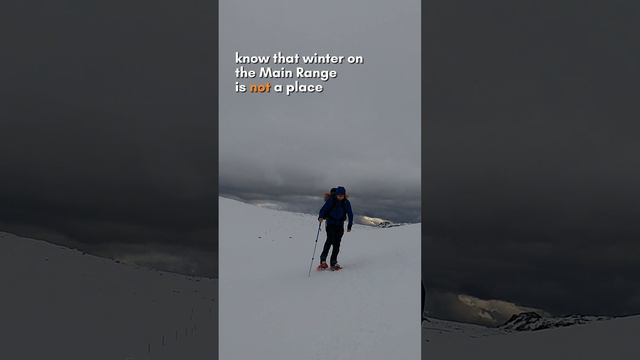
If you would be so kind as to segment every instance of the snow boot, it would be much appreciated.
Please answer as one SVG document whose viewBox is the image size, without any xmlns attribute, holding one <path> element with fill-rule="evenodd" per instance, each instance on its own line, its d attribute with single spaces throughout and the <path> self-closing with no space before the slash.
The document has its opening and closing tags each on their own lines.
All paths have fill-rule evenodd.
<svg viewBox="0 0 640 360">
<path fill-rule="evenodd" d="M 318 271 L 322 271 L 328 268 L 329 267 L 326 262 L 322 261 L 321 261 L 317 268 Z"/>
<path fill-rule="evenodd" d="M 336 263 L 337 264 L 332 265 L 331 268 L 332 271 L 338 271 L 342 269 L 341 265 L 340 265 Z"/>
</svg>

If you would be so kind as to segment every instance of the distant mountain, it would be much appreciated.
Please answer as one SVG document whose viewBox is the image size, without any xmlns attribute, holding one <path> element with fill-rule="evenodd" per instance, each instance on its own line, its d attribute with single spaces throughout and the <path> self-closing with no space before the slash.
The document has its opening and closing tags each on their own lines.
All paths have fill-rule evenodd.
<svg viewBox="0 0 640 360">
<path fill-rule="evenodd" d="M 400 226 L 405 224 L 395 223 L 393 223 L 389 221 L 384 221 L 376 225 L 377 227 L 382 228 L 388 228 Z"/>
<path fill-rule="evenodd" d="M 640 331 L 640 316 L 610 318 L 595 316 L 585 316 L 577 315 L 558 318 L 545 318 L 537 314 L 525 313 L 515 316 L 506 323 L 511 330 L 500 327 L 492 328 L 435 319 L 422 323 L 423 339 L 423 359 L 436 360 L 515 360 L 569 359 L 592 360 L 612 359 L 619 360 L 635 360 L 639 358 L 637 335 Z"/>
<path fill-rule="evenodd" d="M 514 315 L 499 328 L 504 330 L 515 331 L 534 331 L 546 329 L 571 326 L 589 323 L 590 322 L 611 319 L 608 317 L 598 316 L 573 315 L 562 317 L 544 317 L 534 312 L 526 312 Z"/>
</svg>

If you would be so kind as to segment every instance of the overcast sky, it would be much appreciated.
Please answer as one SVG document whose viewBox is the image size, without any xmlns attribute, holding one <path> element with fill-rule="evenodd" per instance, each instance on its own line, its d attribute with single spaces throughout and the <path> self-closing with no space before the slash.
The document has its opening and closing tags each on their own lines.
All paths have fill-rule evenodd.
<svg viewBox="0 0 640 360">
<path fill-rule="evenodd" d="M 639 81 L 640 47 L 636 38 L 640 31 L 640 3 L 632 1 L 468 1 L 425 3 L 425 56 L 423 164 L 423 275 L 434 295 L 435 311 L 443 314 L 442 298 L 454 294 L 467 294 L 483 299 L 499 299 L 556 313 L 621 314 L 640 313 L 640 141 Z M 449 316 L 458 316 L 448 301 Z"/>
<path fill-rule="evenodd" d="M 217 131 L 215 99 L 217 95 L 215 38 L 216 2 L 135 1 L 113 0 L 100 2 L 28 0 L 4 2 L 0 18 L 0 37 L 3 47 L 0 66 L 0 230 L 17 232 L 50 240 L 75 243 L 104 255 L 120 256 L 181 271 L 212 275 L 215 271 L 217 200 L 216 184 Z"/>
<path fill-rule="evenodd" d="M 322 204 L 319 197 L 333 186 L 344 185 L 352 197 L 352 204 L 356 215 L 366 215 L 407 222 L 418 222 L 420 218 L 420 23 L 419 0 L 406 0 L 393 2 L 364 0 L 348 1 L 272 1 L 245 0 L 241 1 L 222 1 L 220 7 L 220 193 L 255 201 L 269 201 L 287 209 L 316 213 Z M 326 90 L 321 94 L 270 95 L 236 94 L 234 88 L 235 51 L 248 55 L 270 55 L 278 51 L 286 53 L 356 55 L 365 56 L 365 63 L 361 65 L 329 65 L 315 67 L 338 70 L 338 77 L 323 84 Z M 320 84 L 320 80 L 302 79 L 302 83 Z"/>
</svg>

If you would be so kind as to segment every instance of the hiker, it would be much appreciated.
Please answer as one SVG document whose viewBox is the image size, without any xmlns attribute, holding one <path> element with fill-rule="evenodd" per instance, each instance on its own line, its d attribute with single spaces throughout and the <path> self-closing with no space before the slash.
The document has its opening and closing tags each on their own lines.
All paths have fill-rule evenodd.
<svg viewBox="0 0 640 360">
<path fill-rule="evenodd" d="M 342 268 L 337 262 L 337 258 L 339 251 L 341 239 L 344 233 L 344 223 L 348 216 L 347 232 L 350 232 L 353 224 L 353 214 L 351 206 L 346 194 L 346 189 L 341 186 L 337 186 L 334 193 L 330 193 L 319 213 L 319 223 L 326 219 L 326 226 L 327 238 L 325 242 L 323 250 L 320 257 L 320 264 L 317 270 L 323 270 L 328 268 L 326 261 L 330 248 L 333 247 L 330 260 L 331 270 L 339 270 Z"/>
</svg>

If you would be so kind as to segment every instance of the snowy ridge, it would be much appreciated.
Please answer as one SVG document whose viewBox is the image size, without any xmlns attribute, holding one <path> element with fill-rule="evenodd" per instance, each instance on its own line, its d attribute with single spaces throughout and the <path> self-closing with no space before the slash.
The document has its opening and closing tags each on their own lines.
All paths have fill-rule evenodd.
<svg viewBox="0 0 640 360">
<path fill-rule="evenodd" d="M 309 278 L 308 271 L 318 227 L 317 216 L 266 209 L 220 197 L 220 360 L 262 359 L 357 360 L 418 359 L 420 355 L 420 223 L 385 229 L 355 224 L 351 233 L 345 233 L 342 241 L 339 262 L 345 268 L 339 272 L 313 270 Z M 320 234 L 314 265 L 315 269 L 326 236 L 323 228 Z M 352 202 L 354 212 L 358 212 L 358 203 Z"/>
<path fill-rule="evenodd" d="M 190 277 L 122 264 L 109 259 L 83 254 L 79 251 L 40 241 L 0 232 L 0 282 L 3 286 L 0 313 L 0 359 L 23 360 L 41 359 L 90 360 L 119 360 L 210 359 L 216 350 L 215 339 L 217 335 L 216 280 Z"/>
<path fill-rule="evenodd" d="M 388 228 L 401 226 L 406 224 L 397 223 L 393 223 L 389 221 L 384 221 L 376 225 L 377 227 L 382 228 Z"/>
<path fill-rule="evenodd" d="M 515 331 L 534 331 L 554 328 L 563 327 L 586 324 L 590 322 L 606 320 L 611 319 L 608 317 L 598 316 L 573 315 L 562 317 L 544 317 L 534 312 L 526 312 L 514 315 L 499 328 L 506 330 Z"/>
<path fill-rule="evenodd" d="M 481 338 L 489 336 L 503 335 L 507 333 L 499 328 L 490 328 L 478 325 L 462 323 L 432 318 L 422 323 L 422 331 L 424 342 L 449 343 L 459 341 L 462 339 L 470 339 Z"/>
<path fill-rule="evenodd" d="M 621 360 L 634 360 L 639 358 L 640 354 L 637 344 L 637 335 L 640 330 L 640 315 L 622 318 L 604 319 L 596 317 L 599 321 L 593 321 L 592 317 L 576 317 L 573 326 L 551 327 L 537 331 L 512 331 L 500 328 L 490 328 L 435 319 L 423 323 L 423 344 L 422 359 L 437 360 L 456 360 L 460 359 L 487 360 L 538 360 L 542 359 L 559 360 L 571 359 L 590 360 L 612 359 Z M 584 319 L 590 320 L 583 324 Z"/>
</svg>

